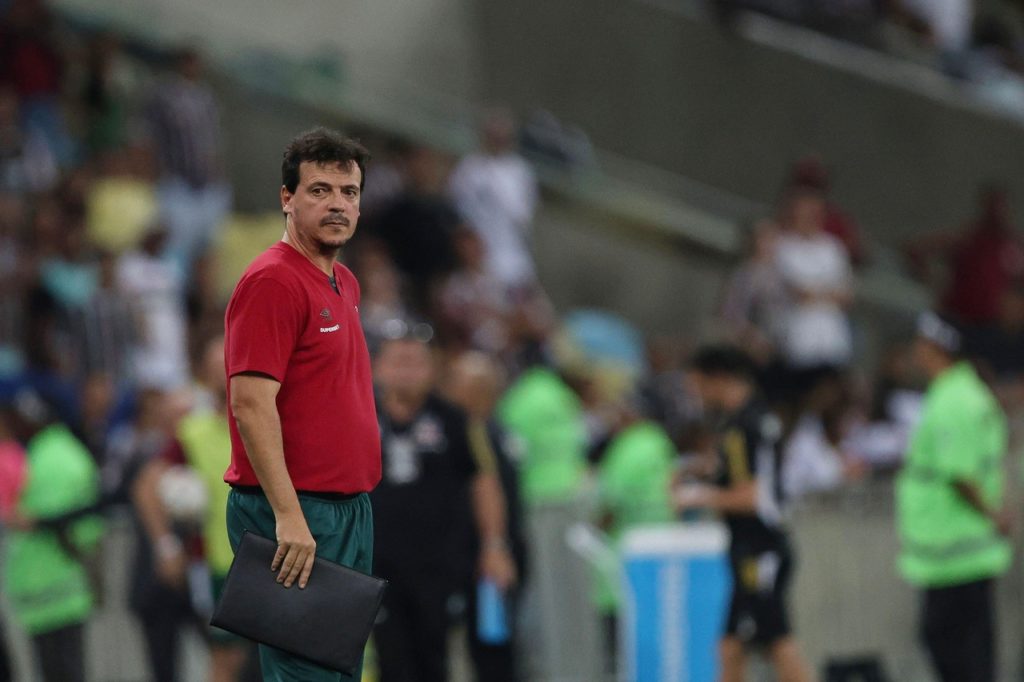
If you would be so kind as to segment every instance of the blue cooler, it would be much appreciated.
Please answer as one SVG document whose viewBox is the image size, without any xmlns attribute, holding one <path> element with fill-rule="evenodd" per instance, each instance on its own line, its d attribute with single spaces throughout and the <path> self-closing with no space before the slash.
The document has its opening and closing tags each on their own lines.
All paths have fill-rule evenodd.
<svg viewBox="0 0 1024 682">
<path fill-rule="evenodd" d="M 624 585 L 619 634 L 623 679 L 633 682 L 715 682 L 718 677 L 717 645 L 723 631 L 731 586 L 731 579 L 727 556 L 728 534 L 724 526 L 717 523 L 702 522 L 636 528 L 624 534 L 620 545 L 624 572 Z"/>
</svg>

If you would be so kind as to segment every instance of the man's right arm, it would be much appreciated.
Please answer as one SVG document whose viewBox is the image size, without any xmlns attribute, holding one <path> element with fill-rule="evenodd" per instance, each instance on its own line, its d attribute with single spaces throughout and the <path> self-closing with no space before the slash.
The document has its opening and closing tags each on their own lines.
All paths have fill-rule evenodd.
<svg viewBox="0 0 1024 682">
<path fill-rule="evenodd" d="M 271 569 L 279 572 L 277 580 L 289 588 L 298 578 L 299 588 L 305 588 L 312 568 L 315 552 L 315 542 L 310 532 L 285 463 L 281 423 L 276 404 L 280 383 L 271 377 L 262 374 L 242 373 L 230 378 L 231 409 L 250 462 L 275 515 L 278 548 Z"/>
</svg>

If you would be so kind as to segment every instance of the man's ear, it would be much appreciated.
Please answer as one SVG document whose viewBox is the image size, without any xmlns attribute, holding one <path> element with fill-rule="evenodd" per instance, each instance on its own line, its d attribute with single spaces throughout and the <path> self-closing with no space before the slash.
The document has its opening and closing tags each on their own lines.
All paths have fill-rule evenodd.
<svg viewBox="0 0 1024 682">
<path fill-rule="evenodd" d="M 288 190 L 286 186 L 282 185 L 280 191 L 281 204 L 282 212 L 286 215 L 291 214 L 291 202 L 294 194 Z"/>
</svg>

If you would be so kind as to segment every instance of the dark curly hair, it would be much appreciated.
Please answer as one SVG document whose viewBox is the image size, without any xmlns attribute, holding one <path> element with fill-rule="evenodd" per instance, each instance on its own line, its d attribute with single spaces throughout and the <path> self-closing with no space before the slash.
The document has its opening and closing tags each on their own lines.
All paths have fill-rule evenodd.
<svg viewBox="0 0 1024 682">
<path fill-rule="evenodd" d="M 339 164 L 348 169 L 353 162 L 360 169 L 360 191 L 365 183 L 365 167 L 370 158 L 368 150 L 360 143 L 337 132 L 323 127 L 319 127 L 300 134 L 289 143 L 284 152 L 282 166 L 282 183 L 289 192 L 295 192 L 300 180 L 300 166 L 302 162 L 312 162 L 318 164 Z"/>
</svg>

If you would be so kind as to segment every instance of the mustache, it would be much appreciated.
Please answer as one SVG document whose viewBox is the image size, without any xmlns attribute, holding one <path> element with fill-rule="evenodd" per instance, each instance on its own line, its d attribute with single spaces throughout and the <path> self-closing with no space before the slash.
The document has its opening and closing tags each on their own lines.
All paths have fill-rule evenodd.
<svg viewBox="0 0 1024 682">
<path fill-rule="evenodd" d="M 350 226 L 350 221 L 343 213 L 333 212 L 327 215 L 320 221 L 320 225 L 325 225 L 329 223 L 339 223 L 347 227 Z"/>
</svg>

